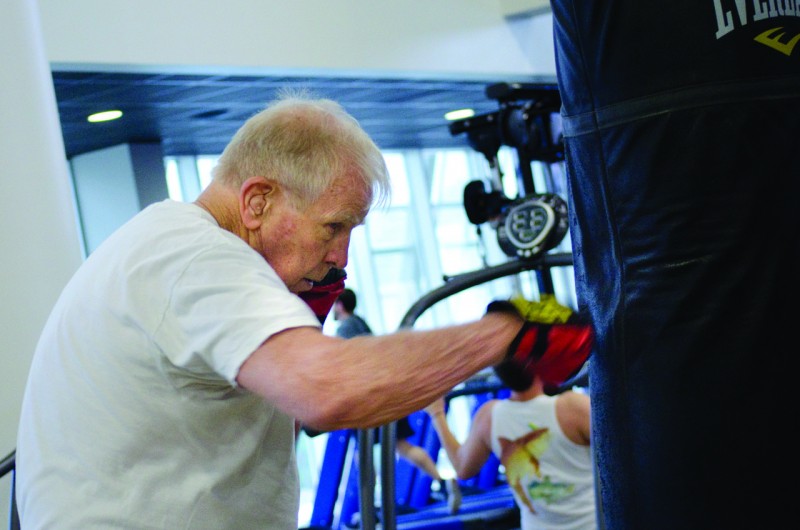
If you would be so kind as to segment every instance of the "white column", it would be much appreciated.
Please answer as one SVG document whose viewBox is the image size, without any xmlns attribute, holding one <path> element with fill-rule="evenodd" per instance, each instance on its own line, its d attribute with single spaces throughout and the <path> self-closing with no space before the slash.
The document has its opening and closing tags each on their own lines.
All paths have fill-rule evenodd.
<svg viewBox="0 0 800 530">
<path fill-rule="evenodd" d="M 0 458 L 15 448 L 19 411 L 27 373 L 40 330 L 61 290 L 82 260 L 72 190 L 57 113 L 56 101 L 40 27 L 37 0 L 1 0 L 0 6 L 0 152 L 0 325 Z M 7 507 L 10 480 L 0 482 L 0 506 Z M 6 515 L 0 509 L 0 519 Z"/>
</svg>

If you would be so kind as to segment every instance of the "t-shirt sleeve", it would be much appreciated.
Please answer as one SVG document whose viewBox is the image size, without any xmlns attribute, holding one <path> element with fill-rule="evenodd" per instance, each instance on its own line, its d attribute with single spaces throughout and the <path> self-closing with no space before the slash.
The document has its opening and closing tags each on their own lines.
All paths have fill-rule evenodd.
<svg viewBox="0 0 800 530">
<path fill-rule="evenodd" d="M 194 258 L 176 283 L 170 296 L 168 308 L 156 334 L 156 340 L 165 355 L 172 364 L 203 378 L 221 377 L 235 386 L 239 369 L 246 359 L 270 336 L 287 329 L 305 326 L 321 327 L 319 321 L 307 304 L 298 296 L 290 292 L 271 267 L 257 254 L 248 247 L 236 245 L 223 246 L 202 252 Z"/>
</svg>

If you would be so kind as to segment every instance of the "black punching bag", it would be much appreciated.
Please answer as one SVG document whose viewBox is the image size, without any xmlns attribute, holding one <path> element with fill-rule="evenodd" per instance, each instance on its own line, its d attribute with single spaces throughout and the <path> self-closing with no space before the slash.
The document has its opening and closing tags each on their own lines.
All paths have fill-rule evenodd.
<svg viewBox="0 0 800 530">
<path fill-rule="evenodd" d="M 800 412 L 794 360 L 800 351 L 800 259 L 800 0 L 552 0 L 558 79 L 562 107 L 575 268 L 579 299 L 596 323 L 597 344 L 590 371 L 593 406 L 593 436 L 605 528 L 645 530 L 666 529 L 778 528 L 796 518 L 799 448 L 793 433 Z"/>
</svg>

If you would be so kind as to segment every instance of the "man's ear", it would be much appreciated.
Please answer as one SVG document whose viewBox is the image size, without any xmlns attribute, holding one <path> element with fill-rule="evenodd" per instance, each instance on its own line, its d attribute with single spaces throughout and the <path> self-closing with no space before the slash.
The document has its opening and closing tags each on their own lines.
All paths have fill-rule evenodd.
<svg viewBox="0 0 800 530">
<path fill-rule="evenodd" d="M 249 178 L 240 186 L 239 199 L 239 205 L 242 221 L 247 229 L 251 230 L 255 230 L 259 228 L 263 222 L 265 213 L 269 208 L 276 194 L 277 186 L 275 182 L 264 177 L 258 176 Z"/>
</svg>

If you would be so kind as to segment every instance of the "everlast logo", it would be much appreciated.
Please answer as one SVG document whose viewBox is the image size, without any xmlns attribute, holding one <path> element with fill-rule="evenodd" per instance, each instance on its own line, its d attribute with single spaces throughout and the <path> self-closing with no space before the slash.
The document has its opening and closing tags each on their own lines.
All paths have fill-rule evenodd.
<svg viewBox="0 0 800 530">
<path fill-rule="evenodd" d="M 769 21 L 759 25 L 769 24 L 771 27 L 759 33 L 753 38 L 756 41 L 790 57 L 800 39 L 800 29 L 789 33 L 781 23 L 780 18 L 793 17 L 797 19 L 800 15 L 800 0 L 713 0 L 717 24 L 716 38 L 719 39 L 739 28 L 747 26 L 749 22 Z"/>
</svg>

